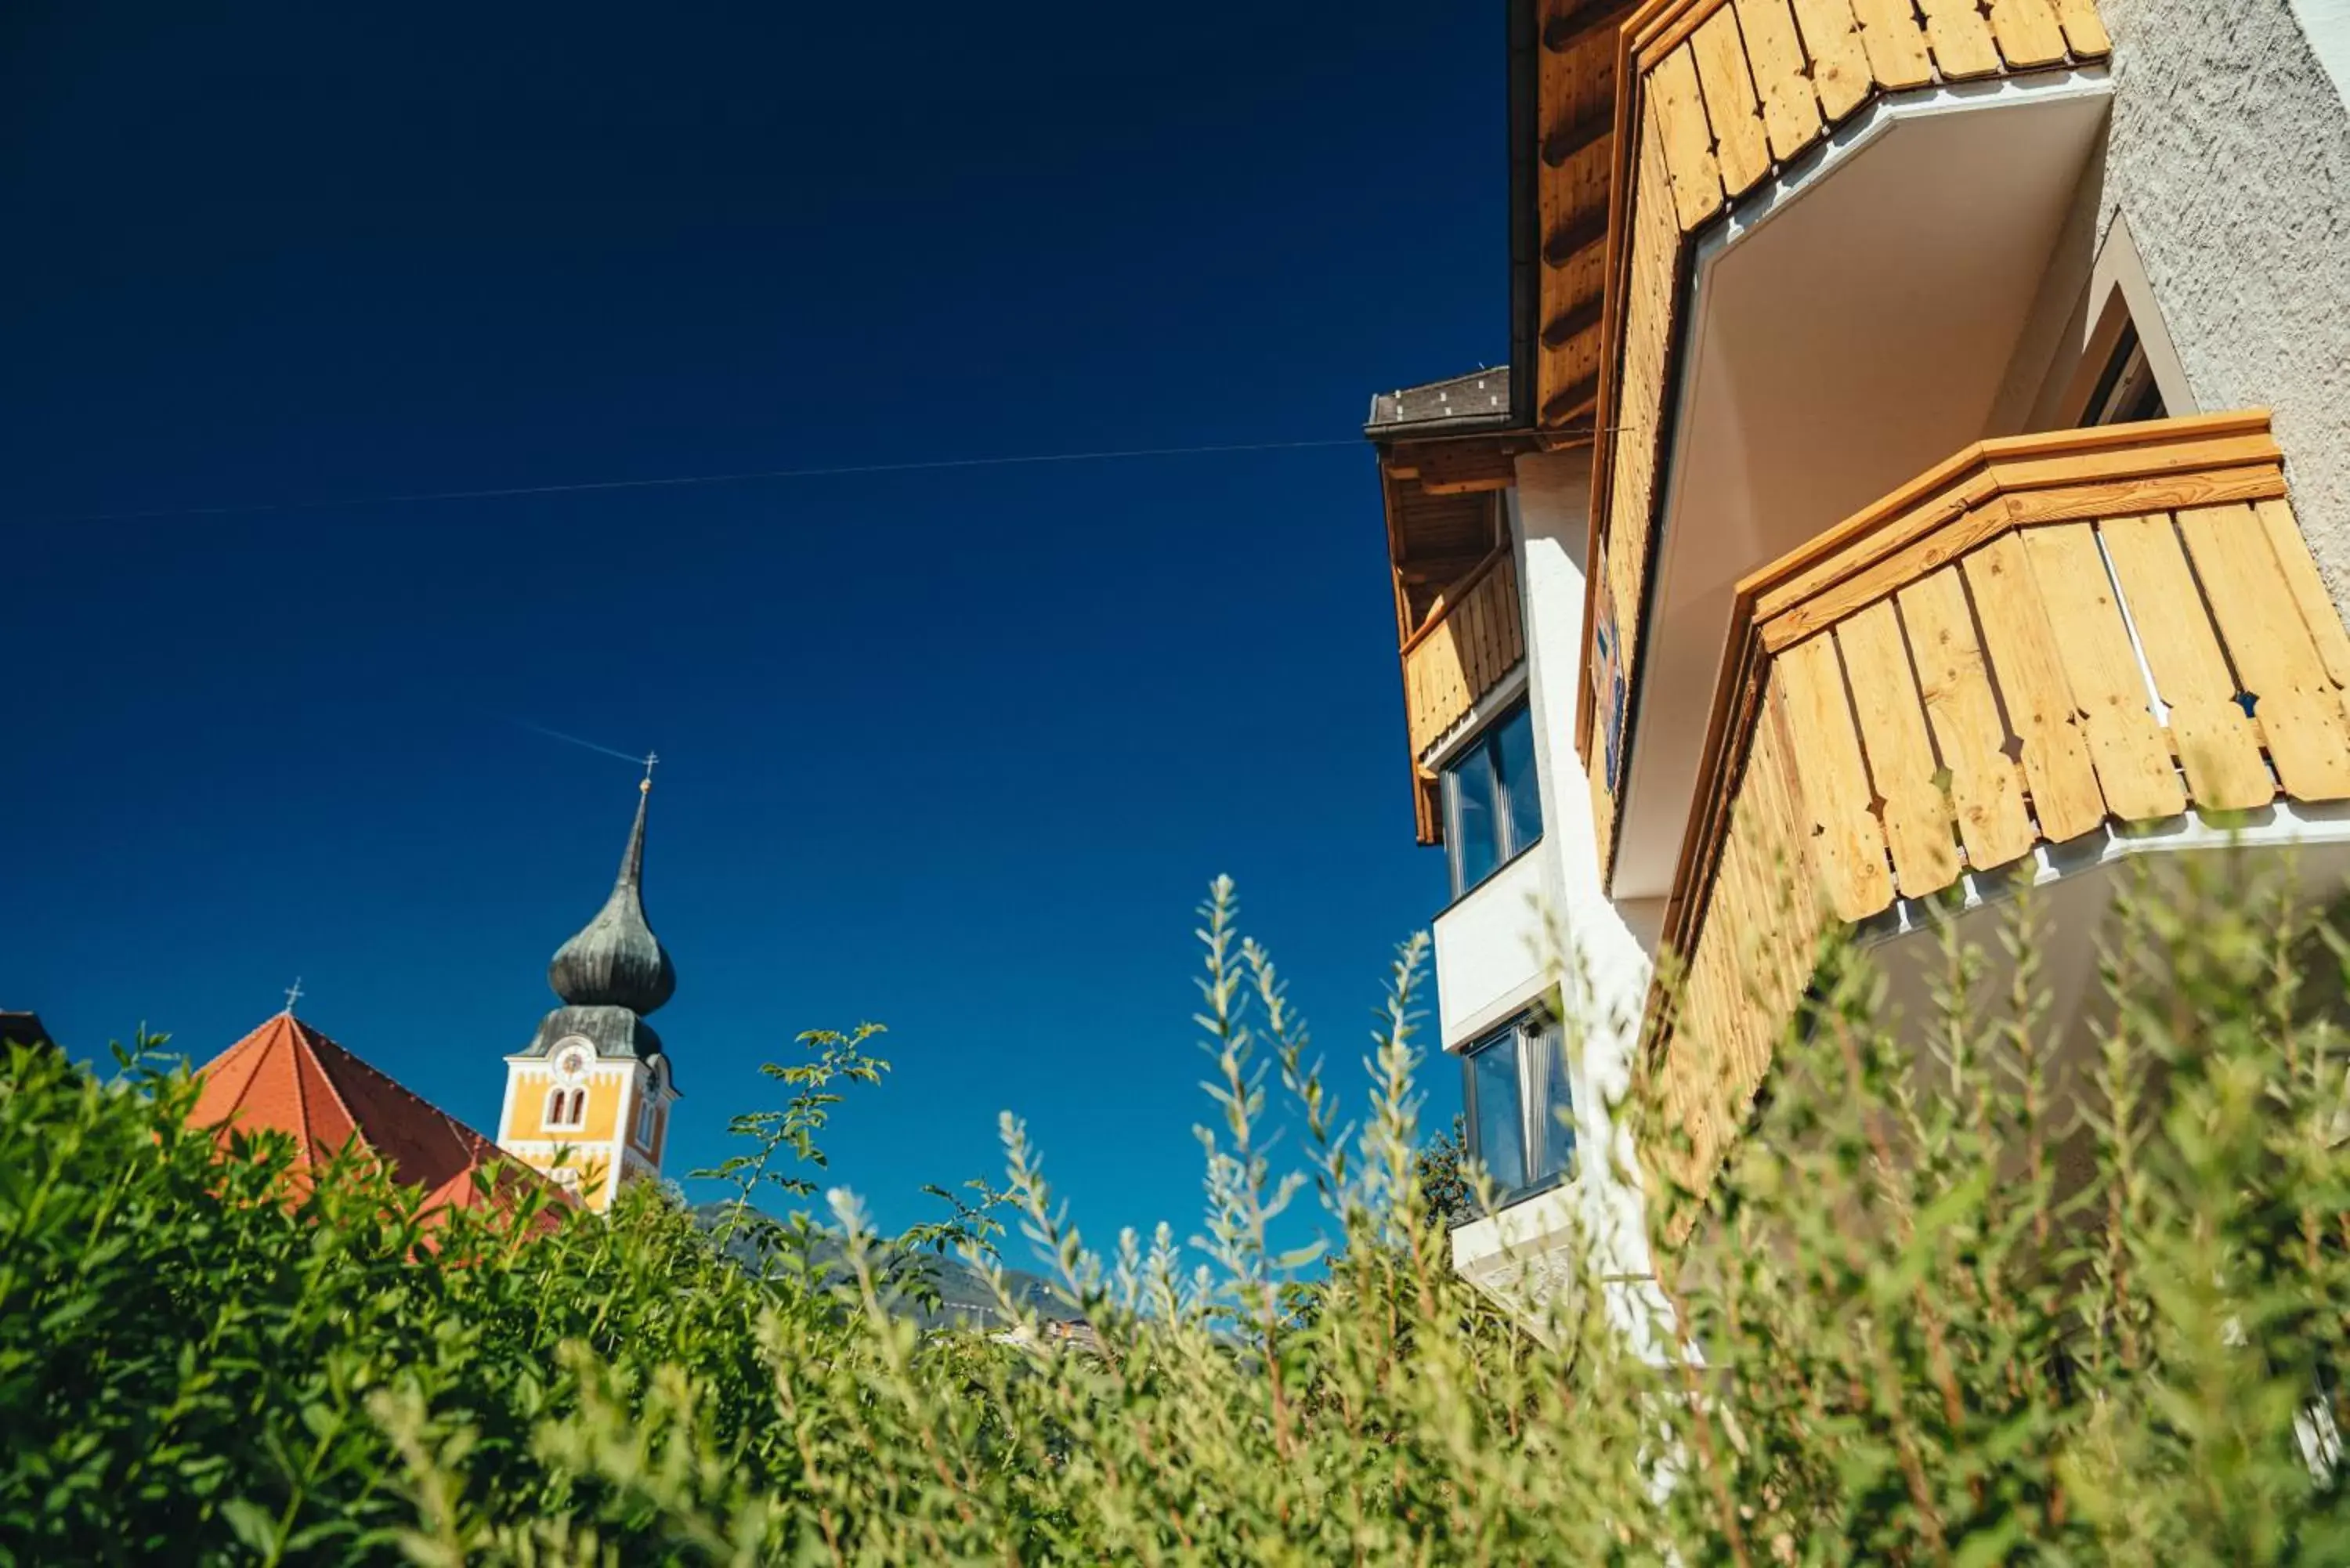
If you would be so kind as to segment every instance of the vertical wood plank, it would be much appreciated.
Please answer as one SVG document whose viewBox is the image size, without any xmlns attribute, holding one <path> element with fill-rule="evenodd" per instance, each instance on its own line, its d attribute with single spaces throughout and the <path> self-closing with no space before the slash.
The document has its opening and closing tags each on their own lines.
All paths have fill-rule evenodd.
<svg viewBox="0 0 2350 1568">
<path fill-rule="evenodd" d="M 1770 155 L 1736 13 L 1731 6 L 1722 6 L 1697 28 L 1690 41 L 1708 117 L 1715 136 L 1718 165 L 1729 195 L 1735 196 L 1751 188 L 1769 171 Z"/>
<path fill-rule="evenodd" d="M 1742 1102 L 1750 1097 L 1773 1064 L 1783 1024 L 1778 1000 L 1784 984 L 1784 964 L 1779 941 L 1780 923 L 1771 918 L 1783 890 L 1783 874 L 1778 870 L 1773 848 L 1776 823 L 1757 793 L 1741 802 L 1739 825 L 1753 888 L 1746 928 L 1750 964 L 1749 1009 L 1754 1052 L 1740 1090 Z"/>
<path fill-rule="evenodd" d="M 2106 802 L 2116 815 L 2134 822 L 2173 816 L 2185 810 L 2186 794 L 2147 701 L 2146 683 L 2090 524 L 2075 523 L 2033 528 L 2023 534 L 2031 571 L 2043 602 Z"/>
<path fill-rule="evenodd" d="M 1997 74 L 2002 66 L 1989 26 L 1974 0 L 1920 0 L 1927 20 L 1927 35 L 1934 59 L 1946 78 L 1960 78 Z"/>
<path fill-rule="evenodd" d="M 1868 57 L 1848 0 L 1792 0 L 1802 38 L 1812 63 L 1812 80 L 1826 119 L 1832 124 L 1843 119 L 1865 101 L 1874 82 Z"/>
<path fill-rule="evenodd" d="M 1425 735 L 1422 744 L 1433 738 L 1436 714 L 1441 704 L 1442 680 L 1440 663 L 1442 654 L 1440 633 L 1426 637 L 1411 656 L 1417 678 L 1419 699 Z"/>
<path fill-rule="evenodd" d="M 2063 32 L 2049 0 L 1990 0 L 1991 20 L 2001 52 L 2010 67 L 2018 68 L 2055 63 L 2064 58 L 2065 46 Z"/>
<path fill-rule="evenodd" d="M 1870 779 L 1882 805 L 1883 821 L 1901 894 L 1919 898 L 1956 881 L 1960 869 L 1950 807 L 1935 777 L 1939 771 L 1902 629 L 1891 600 L 1882 600 L 1846 618 L 1835 628 L 1860 729 Z"/>
<path fill-rule="evenodd" d="M 1473 701 L 1492 678 L 1497 664 L 1500 640 L 1499 607 L 1493 587 L 1497 573 L 1489 573 L 1478 587 L 1473 605 L 1473 633 L 1474 664 L 1471 673 L 1471 698 Z"/>
<path fill-rule="evenodd" d="M 1891 90 L 1929 84 L 1932 76 L 1925 36 L 1918 26 L 1909 0 L 1855 0 L 1854 11 L 1861 28 L 1863 44 L 1876 84 Z"/>
<path fill-rule="evenodd" d="M 2339 691 L 2350 688 L 2350 638 L 2324 584 L 2289 504 L 2282 499 L 2257 503 L 2254 509 L 2331 682 Z"/>
<path fill-rule="evenodd" d="M 1831 639 L 1816 636 L 1781 652 L 1774 663 L 1789 732 L 1799 739 L 1794 761 L 1802 783 L 1806 830 L 1816 851 L 1829 899 L 1840 919 L 1856 921 L 1886 908 L 1894 894 L 1882 834 L 1870 806 L 1871 793 L 1835 649 Z"/>
<path fill-rule="evenodd" d="M 2178 512 L 2178 524 L 2241 682 L 2256 699 L 2255 710 L 2280 779 L 2288 793 L 2305 801 L 2350 798 L 2350 725 L 2317 651 L 2254 512 L 2241 504 Z"/>
<path fill-rule="evenodd" d="M 1780 682 L 1775 673 L 1766 682 L 1763 706 L 1756 722 L 1773 734 L 1773 744 L 1768 754 L 1774 764 L 1773 786 L 1783 825 L 1784 846 L 1794 879 L 1791 891 L 1797 912 L 1817 930 L 1824 928 L 1823 892 L 1816 853 L 1806 832 L 1801 784 L 1794 764 L 1794 742 L 1786 731 L 1784 704 L 1780 696 Z"/>
<path fill-rule="evenodd" d="M 2076 716 L 2077 709 L 2020 538 L 2012 533 L 1992 539 L 1968 555 L 1961 565 L 1981 629 L 1991 671 L 2013 731 L 2022 741 L 2022 762 L 2041 835 L 2048 840 L 2062 843 L 2096 827 L 2105 818 L 2106 806 Z"/>
<path fill-rule="evenodd" d="M 1788 0 L 1735 0 L 1735 7 L 1762 107 L 1771 153 L 1783 162 L 1794 157 L 1821 135 L 1824 127 L 1814 87 L 1806 72 L 1804 56 Z"/>
<path fill-rule="evenodd" d="M 1724 1004 L 1724 1104 L 1733 1103 L 1738 1090 L 1759 1067 L 1765 1052 L 1759 1033 L 1753 999 L 1758 977 L 1752 938 L 1761 887 L 1752 857 L 1751 815 L 1733 805 L 1731 823 L 1722 852 L 1721 877 L 1731 903 L 1724 912 L 1732 918 L 1714 922 L 1711 929 L 1723 948 Z"/>
<path fill-rule="evenodd" d="M 1511 639 L 1510 662 L 1513 664 L 1525 658 L 1525 610 L 1514 556 L 1502 566 L 1507 579 L 1505 598 Z"/>
<path fill-rule="evenodd" d="M 2007 738 L 1958 567 L 1948 566 L 1902 588 L 1896 597 L 1908 637 L 1929 723 L 1946 770 L 1969 865 L 1979 871 L 2007 864 L 2030 850 L 2034 834 L 2024 804 L 2021 771 L 2004 749 Z"/>
<path fill-rule="evenodd" d="M 2168 514 L 2105 519 L 2097 526 L 2161 699 L 2169 710 L 2169 722 L 2192 799 L 2208 809 L 2245 810 L 2269 804 L 2275 789 L 2249 720 L 2235 700 L 2236 687 Z"/>
<path fill-rule="evenodd" d="M 2071 51 L 2074 56 L 2088 58 L 2102 57 L 2111 52 L 2111 41 L 2092 0 L 2055 0 L 2056 8 Z"/>
<path fill-rule="evenodd" d="M 1724 193 L 1719 166 L 1714 157 L 1712 130 L 1702 101 L 1694 54 L 1686 43 L 1661 60 L 1648 75 L 1648 102 L 1654 109 L 1680 226 L 1684 232 L 1696 228 L 1721 206 Z"/>
<path fill-rule="evenodd" d="M 1612 873 L 1616 816 L 1614 797 L 1608 790 L 1602 768 L 1595 764 L 1588 771 L 1589 797 L 1594 825 L 1598 863 L 1602 868 L 1603 891 Z"/>
</svg>

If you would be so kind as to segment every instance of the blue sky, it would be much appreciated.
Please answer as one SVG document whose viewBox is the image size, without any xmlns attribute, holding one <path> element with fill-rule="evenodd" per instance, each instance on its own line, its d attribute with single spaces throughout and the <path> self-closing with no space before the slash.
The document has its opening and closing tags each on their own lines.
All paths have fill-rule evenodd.
<svg viewBox="0 0 2350 1568">
<path fill-rule="evenodd" d="M 1386 0 L 1187 5 L 874 8 L 861 17 L 775 6 L 239 6 L 230 20 L 37 4 L 0 19 L 0 503 L 16 675 L 0 689 L 11 765 L 0 783 L 0 1006 L 36 1007 L 78 1054 L 149 1021 L 201 1059 L 265 1018 L 298 973 L 306 1018 L 453 1113 L 490 1127 L 511 1052 L 546 1007 L 546 959 L 601 902 L 634 805 L 629 766 L 529 732 L 524 722 L 662 756 L 648 859 L 649 908 L 681 975 L 661 1028 L 683 1090 L 671 1168 L 715 1162 L 729 1114 L 774 1100 L 756 1070 L 806 1027 L 884 1021 L 897 1075 L 836 1124 L 834 1168 L 894 1225 L 925 1212 L 917 1186 L 997 1171 L 996 1111 L 1022 1113 L 1090 1233 L 1199 1212 L 1192 909 L 1212 874 L 1231 872 L 1358 1107 L 1360 1056 L 1389 950 L 1442 903 L 1441 859 L 1413 846 L 1374 463 L 1355 436 L 1372 389 L 1454 373 L 1505 353 L 1502 20 L 1496 8 Z M 205 514 L 192 509 L 751 471 L 1142 448 L 1331 441 L 1328 448 Z M 1428 1084 L 1439 1119 L 1458 1103 L 1451 1071 Z"/>
</svg>

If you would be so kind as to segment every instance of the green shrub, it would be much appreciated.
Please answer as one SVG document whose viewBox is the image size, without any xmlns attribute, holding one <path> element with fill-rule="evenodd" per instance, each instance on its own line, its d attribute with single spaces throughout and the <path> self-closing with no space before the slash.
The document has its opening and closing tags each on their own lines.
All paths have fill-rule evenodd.
<svg viewBox="0 0 2350 1568">
<path fill-rule="evenodd" d="M 880 1077 L 861 1034 L 812 1036 L 785 1110 L 751 1116 L 733 1227 L 755 1232 L 749 1252 L 651 1185 L 536 1237 L 528 1218 L 456 1214 L 427 1247 L 413 1198 L 354 1163 L 289 1191 L 282 1139 L 216 1146 L 182 1127 L 191 1086 L 142 1064 L 109 1086 L 18 1053 L 0 1098 L 0 1552 L 15 1562 L 1079 1563 L 2345 1562 L 2350 1520 L 2327 1445 L 2341 1410 L 2349 1248 L 2337 932 L 2280 891 L 2133 898 L 2104 971 L 2111 1014 L 2089 1068 L 2058 1093 L 2024 909 L 2001 983 L 1953 940 L 1936 1015 L 1896 1030 L 1863 953 L 1832 950 L 1758 1116 L 1671 1272 L 1680 1353 L 1644 1366 L 1596 1321 L 1597 1291 L 1571 1291 L 1556 1319 L 1524 1333 L 1451 1272 L 1438 1202 L 1458 1198 L 1417 1146 L 1414 1032 L 1422 944 L 1399 955 L 1357 1123 L 1346 1123 L 1269 958 L 1236 935 L 1228 888 L 1207 911 L 1201 1024 L 1214 1065 L 1205 1148 L 1211 1206 L 1197 1251 L 1128 1234 L 1099 1258 L 1065 1224 L 1019 1124 L 1006 1118 L 1007 1184 L 912 1238 L 877 1239 L 852 1198 L 834 1192 L 820 1269 L 814 1227 L 762 1219 L 750 1199 L 809 1180 L 839 1087 Z M 1000 1195 L 1098 1334 L 1068 1348 L 918 1328 L 891 1310 L 910 1247 L 962 1244 L 982 1263 Z M 1334 1250 L 1279 1252 L 1310 1194 Z M 1270 1155 L 1276 1091 L 1300 1139 L 1295 1171 Z"/>
</svg>

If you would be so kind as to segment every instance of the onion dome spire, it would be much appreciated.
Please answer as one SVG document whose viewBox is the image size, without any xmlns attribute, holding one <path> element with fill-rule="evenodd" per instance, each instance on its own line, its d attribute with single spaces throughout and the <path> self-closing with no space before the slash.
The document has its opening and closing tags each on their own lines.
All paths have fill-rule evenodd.
<svg viewBox="0 0 2350 1568">
<path fill-rule="evenodd" d="M 651 781 L 650 759 L 647 776 L 639 784 L 639 802 L 616 883 L 605 905 L 593 919 L 555 952 L 548 972 L 552 989 L 567 1007 L 622 1007 L 640 1016 L 657 1010 L 672 997 L 676 981 L 671 960 L 651 929 L 644 912 L 641 896 L 642 855 Z"/>
</svg>

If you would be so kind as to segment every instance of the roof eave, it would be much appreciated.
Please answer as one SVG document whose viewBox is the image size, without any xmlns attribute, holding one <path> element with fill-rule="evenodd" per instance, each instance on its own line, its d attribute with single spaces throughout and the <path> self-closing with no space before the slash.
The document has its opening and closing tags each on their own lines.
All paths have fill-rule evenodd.
<svg viewBox="0 0 2350 1568">
<path fill-rule="evenodd" d="M 1507 8 L 1507 90 L 1506 109 L 1510 323 L 1511 425 L 1530 428 L 1536 424 L 1535 386 L 1540 369 L 1536 339 L 1540 305 L 1540 223 L 1537 177 L 1534 151 L 1539 139 L 1539 16 L 1534 0 L 1510 0 Z"/>
</svg>

